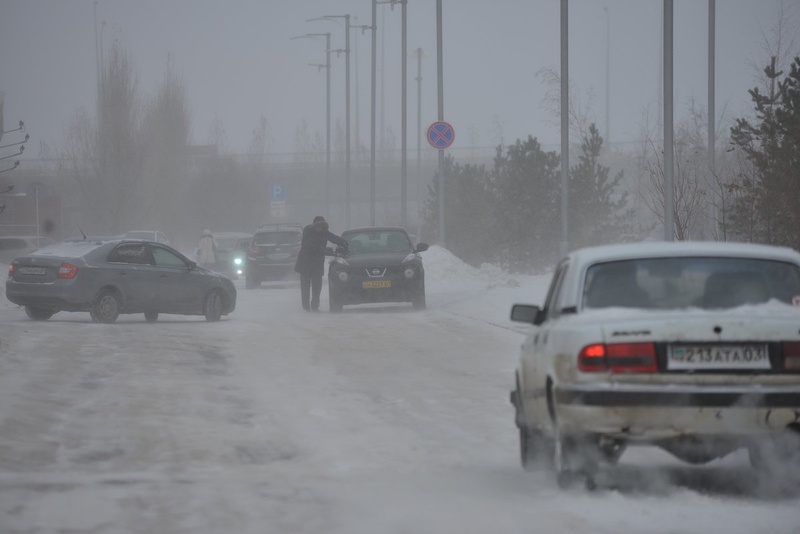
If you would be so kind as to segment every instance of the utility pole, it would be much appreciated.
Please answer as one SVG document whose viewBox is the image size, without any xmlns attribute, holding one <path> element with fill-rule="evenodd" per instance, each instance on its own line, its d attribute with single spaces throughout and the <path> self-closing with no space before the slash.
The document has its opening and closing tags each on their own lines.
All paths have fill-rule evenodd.
<svg viewBox="0 0 800 534">
<path fill-rule="evenodd" d="M 606 62 L 605 113 L 605 143 L 607 148 L 610 148 L 610 16 L 608 7 L 603 7 L 606 15 Z"/>
<path fill-rule="evenodd" d="M 560 256 L 565 256 L 569 250 L 569 198 L 568 175 L 569 149 L 569 92 L 568 53 L 568 0 L 561 0 L 561 70 L 560 74 L 561 80 L 561 187 L 561 245 Z"/>
<path fill-rule="evenodd" d="M 401 56 L 402 60 L 401 75 L 401 118 L 401 214 L 401 225 L 405 228 L 407 225 L 407 0 L 401 0 L 402 22 L 402 35 Z"/>
<path fill-rule="evenodd" d="M 100 71 L 101 67 L 99 39 L 98 33 L 97 18 L 97 11 L 98 1 L 96 0 L 94 2 L 94 23 L 95 37 L 96 59 L 96 67 L 97 89 L 97 94 L 98 104 L 99 106 L 100 94 Z"/>
<path fill-rule="evenodd" d="M 708 0 L 708 154 L 709 166 L 712 177 L 716 177 L 715 154 L 715 146 L 716 142 L 715 137 L 715 35 L 715 0 Z"/>
<path fill-rule="evenodd" d="M 345 92 L 346 96 L 345 117 L 345 146 L 345 167 L 346 223 L 346 227 L 350 228 L 351 210 L 351 164 L 350 121 L 350 14 L 343 15 L 325 15 L 324 17 L 308 19 L 309 21 L 318 20 L 334 20 L 342 17 L 345 21 L 345 47 L 344 49 L 346 62 L 345 75 Z"/>
<path fill-rule="evenodd" d="M 422 133 L 421 110 L 422 88 L 422 80 L 421 71 L 423 52 L 422 48 L 416 48 L 417 68 L 417 76 L 415 80 L 417 83 L 417 157 L 416 178 L 417 216 L 417 237 L 421 239 L 421 229 L 422 223 L 420 215 L 422 210 L 420 190 L 421 174 L 421 147 Z"/>
<path fill-rule="evenodd" d="M 437 81 L 438 119 L 440 122 L 444 120 L 443 99 L 443 49 L 442 26 L 442 0 L 436 0 L 437 49 Z M 443 150 L 438 150 L 439 192 L 439 236 L 442 248 L 446 246 L 445 231 L 444 207 L 445 183 L 444 173 L 445 169 L 444 153 Z"/>
<path fill-rule="evenodd" d="M 665 241 L 669 242 L 674 241 L 674 180 L 673 113 L 673 0 L 663 0 L 663 11 L 664 15 L 663 28 L 663 52 L 664 56 L 663 69 L 664 100 L 663 104 L 664 116 L 664 231 Z"/>
<path fill-rule="evenodd" d="M 372 33 L 371 54 L 371 101 L 370 156 L 370 226 L 375 226 L 375 171 L 375 153 L 376 131 L 376 65 L 377 31 L 377 6 L 378 0 L 372 0 L 372 14 L 371 25 L 373 29 Z"/>
<path fill-rule="evenodd" d="M 325 42 L 326 52 L 326 64 L 308 64 L 314 66 L 320 69 L 324 68 L 326 71 L 326 173 L 325 177 L 326 189 L 326 211 L 328 216 L 330 216 L 330 179 L 331 157 L 331 72 L 330 55 L 331 53 L 330 42 L 331 33 L 311 33 L 293 37 L 290 39 L 310 38 L 314 39 L 324 36 L 326 40 Z"/>
</svg>

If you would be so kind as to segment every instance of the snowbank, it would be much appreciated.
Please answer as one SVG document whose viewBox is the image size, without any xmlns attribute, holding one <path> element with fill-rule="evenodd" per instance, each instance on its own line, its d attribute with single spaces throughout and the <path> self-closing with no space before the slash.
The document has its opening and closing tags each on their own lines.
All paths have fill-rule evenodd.
<svg viewBox="0 0 800 534">
<path fill-rule="evenodd" d="M 428 251 L 421 253 L 425 267 L 426 283 L 443 287 L 449 283 L 456 284 L 461 288 L 468 282 L 484 288 L 501 287 L 520 287 L 520 281 L 496 266 L 488 263 L 482 264 L 480 268 L 475 268 L 467 264 L 442 246 L 432 245 Z"/>
</svg>

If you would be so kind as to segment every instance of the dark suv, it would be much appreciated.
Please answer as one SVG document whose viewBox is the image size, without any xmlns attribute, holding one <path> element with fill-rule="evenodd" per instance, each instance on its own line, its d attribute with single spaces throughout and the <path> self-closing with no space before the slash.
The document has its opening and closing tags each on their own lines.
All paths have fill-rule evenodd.
<svg viewBox="0 0 800 534">
<path fill-rule="evenodd" d="M 301 224 L 291 223 L 273 224 L 260 226 L 254 233 L 251 246 L 247 251 L 245 270 L 245 288 L 251 289 L 259 286 L 262 281 L 273 280 L 282 280 L 292 273 L 300 249 L 303 228 Z"/>
</svg>

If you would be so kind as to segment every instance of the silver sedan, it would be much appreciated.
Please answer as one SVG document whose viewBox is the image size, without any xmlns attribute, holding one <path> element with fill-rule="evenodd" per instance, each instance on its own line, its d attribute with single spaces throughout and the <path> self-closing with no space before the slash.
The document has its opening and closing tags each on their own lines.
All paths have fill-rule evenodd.
<svg viewBox="0 0 800 534">
<path fill-rule="evenodd" d="M 24 307 L 28 316 L 34 320 L 46 320 L 59 311 L 89 312 L 93 321 L 101 323 L 114 323 L 120 314 L 143 313 L 148 322 L 156 322 L 159 313 L 189 315 L 204 315 L 208 321 L 217 321 L 234 310 L 236 303 L 236 288 L 228 277 L 199 266 L 176 250 L 164 244 L 142 240 L 119 239 L 110 241 L 96 240 L 58 243 L 41 249 L 30 255 L 17 258 L 10 264 L 6 287 L 6 295 L 9 301 Z"/>
</svg>

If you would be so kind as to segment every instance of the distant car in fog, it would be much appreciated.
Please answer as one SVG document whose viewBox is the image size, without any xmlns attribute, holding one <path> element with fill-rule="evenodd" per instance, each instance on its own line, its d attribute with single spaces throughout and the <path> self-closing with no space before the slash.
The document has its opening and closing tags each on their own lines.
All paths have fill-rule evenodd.
<svg viewBox="0 0 800 534">
<path fill-rule="evenodd" d="M 122 237 L 132 239 L 140 239 L 152 241 L 169 245 L 170 243 L 163 231 L 154 230 L 133 230 L 125 233 Z"/>
<path fill-rule="evenodd" d="M 426 308 L 425 275 L 422 259 L 419 253 L 428 250 L 428 243 L 414 243 L 405 229 L 398 227 L 369 227 L 347 230 L 340 236 L 348 242 L 348 249 L 336 248 L 329 251 L 335 257 L 329 262 L 328 279 L 330 312 L 340 312 L 344 305 L 383 302 L 411 302 L 415 309 Z"/>
<path fill-rule="evenodd" d="M 247 251 L 251 247 L 253 235 L 248 235 L 237 240 L 230 255 L 230 260 L 232 272 L 232 278 L 237 279 L 240 277 L 245 275 L 245 268 L 247 255 Z"/>
<path fill-rule="evenodd" d="M 142 240 L 117 239 L 109 241 L 81 241 L 56 243 L 25 256 L 16 258 L 11 262 L 6 283 L 6 297 L 10 302 L 24 307 L 28 316 L 34 320 L 46 320 L 59 311 L 88 311 L 94 323 L 114 323 L 120 314 L 144 313 L 147 322 L 156 322 L 160 313 L 187 315 L 204 315 L 207 321 L 216 321 L 235 310 L 237 291 L 228 277 L 201 267 L 168 245 Z"/>
<path fill-rule="evenodd" d="M 241 268 L 236 268 L 241 266 L 241 258 L 238 266 L 234 263 L 237 250 L 241 250 L 242 243 L 245 242 L 249 245 L 252 238 L 252 234 L 241 232 L 213 232 L 212 236 L 216 245 L 216 262 L 210 268 L 216 271 L 230 276 L 236 279 L 241 272 Z"/>
<path fill-rule="evenodd" d="M 254 233 L 250 247 L 247 252 L 245 271 L 245 286 L 249 289 L 258 287 L 262 281 L 283 279 L 292 274 L 301 244 L 303 227 L 296 223 L 285 223 L 281 224 L 269 224 L 258 227 Z"/>
<path fill-rule="evenodd" d="M 40 248 L 55 242 L 52 238 L 41 236 L 30 236 L 24 235 L 22 236 L 0 236 L 0 264 L 9 264 L 15 257 L 23 256 Z"/>
</svg>

